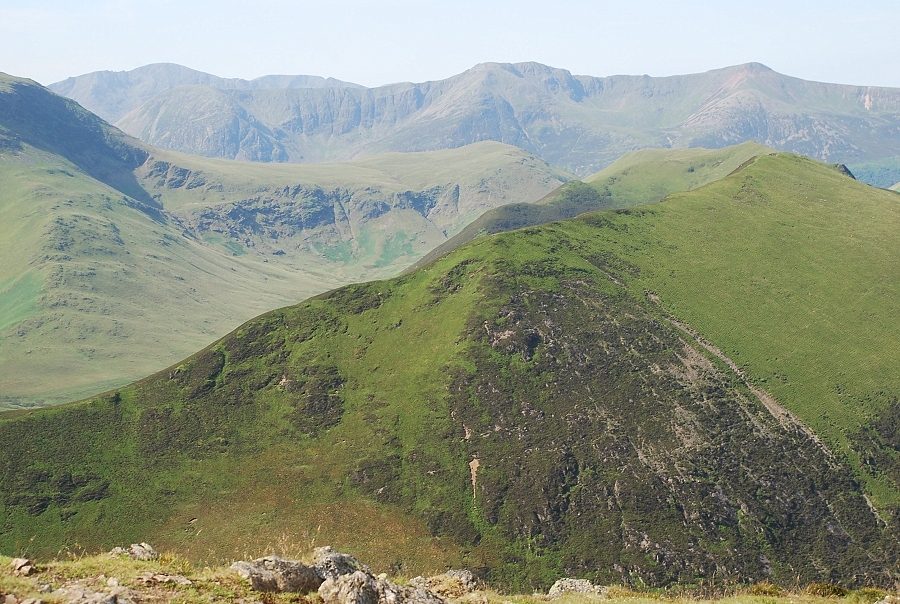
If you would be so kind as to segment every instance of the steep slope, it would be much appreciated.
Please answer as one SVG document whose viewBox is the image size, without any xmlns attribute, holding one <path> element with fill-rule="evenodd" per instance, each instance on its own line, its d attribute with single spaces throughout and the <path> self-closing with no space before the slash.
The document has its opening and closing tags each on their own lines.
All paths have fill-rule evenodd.
<svg viewBox="0 0 900 604">
<path fill-rule="evenodd" d="M 408 270 L 426 265 L 480 236 L 543 224 L 576 216 L 586 212 L 607 209 L 620 209 L 656 202 L 671 193 L 691 190 L 727 176 L 747 161 L 761 154 L 772 153 L 772 149 L 750 142 L 715 150 L 699 148 L 675 150 L 671 149 L 648 149 L 627 154 L 603 170 L 580 181 L 571 181 L 534 203 L 516 203 L 503 206 L 486 212 L 448 240 L 427 254 Z"/>
<path fill-rule="evenodd" d="M 127 382 L 165 366 L 257 314 L 346 283 L 395 273 L 447 238 L 484 210 L 514 200 L 539 198 L 562 183 L 563 175 L 517 149 L 493 142 L 444 152 L 377 157 L 352 164 L 290 166 L 256 165 L 193 158 L 145 147 L 71 102 L 25 80 L 0 75 L 0 234 L 0 407 L 69 401 Z"/>
<path fill-rule="evenodd" d="M 0 460 L 0 550 L 55 553 L 65 543 L 97 549 L 142 537 L 200 559 L 264 546 L 286 533 L 379 556 L 377 563 L 399 569 L 459 562 L 482 570 L 505 587 L 542 586 L 563 574 L 652 585 L 707 579 L 892 583 L 898 554 L 896 417 L 897 406 L 897 242 L 900 208 L 895 194 L 861 185 L 832 168 L 792 156 L 766 155 L 713 184 L 645 208 L 588 214 L 581 218 L 479 239 L 430 265 L 400 278 L 339 289 L 299 305 L 265 314 L 176 366 L 93 401 L 4 417 L 0 426 Z M 394 550 L 378 553 L 387 533 Z"/>
<path fill-rule="evenodd" d="M 588 77 L 534 63 L 500 64 L 487 62 L 443 81 L 396 84 L 371 89 L 351 88 L 236 90 L 213 86 L 169 89 L 133 107 L 115 123 L 127 132 L 154 144 L 205 155 L 258 160 L 303 162 L 342 159 L 386 151 L 419 151 L 455 147 L 482 140 L 493 140 L 515 145 L 580 175 L 593 173 L 627 152 L 644 147 L 720 147 L 751 140 L 770 146 L 830 161 L 859 162 L 900 155 L 900 90 L 818 83 L 786 76 L 754 63 L 694 74 L 659 78 L 644 76 Z"/>
<path fill-rule="evenodd" d="M 172 63 L 157 63 L 122 72 L 100 71 L 69 78 L 48 87 L 56 93 L 74 100 L 90 111 L 110 122 L 114 122 L 122 117 L 129 111 L 161 93 L 184 86 L 205 86 L 223 90 L 246 90 L 339 87 L 358 87 L 358 85 L 330 78 L 305 75 L 271 75 L 249 80 L 234 78 L 222 78 Z"/>
</svg>

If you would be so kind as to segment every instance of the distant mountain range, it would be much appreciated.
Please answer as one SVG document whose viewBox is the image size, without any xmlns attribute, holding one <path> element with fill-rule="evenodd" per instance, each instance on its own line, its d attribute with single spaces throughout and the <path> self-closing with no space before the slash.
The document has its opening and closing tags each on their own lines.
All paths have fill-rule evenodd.
<svg viewBox="0 0 900 604">
<path fill-rule="evenodd" d="M 583 176 L 609 164 L 626 152 L 645 147 L 719 147 L 751 140 L 776 148 L 830 161 L 862 162 L 900 155 L 900 89 L 818 83 L 782 75 L 756 62 L 697 74 L 666 77 L 634 76 L 590 77 L 535 63 L 485 63 L 445 80 L 421 83 L 402 83 L 372 88 L 307 76 L 269 76 L 250 81 L 223 79 L 175 65 L 150 65 L 127 73 L 95 72 L 52 84 L 51 89 L 71 98 L 140 139 L 162 147 L 209 156 L 258 161 L 301 162 L 350 159 L 361 155 L 391 151 L 422 151 L 457 147 L 487 139 L 514 145 Z"/>
<path fill-rule="evenodd" d="M 387 154 L 350 163 L 307 165 L 252 164 L 193 157 L 153 148 L 126 135 L 70 101 L 28 80 L 0 74 L 0 391 L 0 407 L 68 401 L 134 379 L 167 365 L 257 314 L 346 283 L 396 274 L 489 209 L 508 203 L 542 198 L 570 177 L 535 157 L 506 144 L 486 142 L 458 149 L 412 154 Z"/>
</svg>

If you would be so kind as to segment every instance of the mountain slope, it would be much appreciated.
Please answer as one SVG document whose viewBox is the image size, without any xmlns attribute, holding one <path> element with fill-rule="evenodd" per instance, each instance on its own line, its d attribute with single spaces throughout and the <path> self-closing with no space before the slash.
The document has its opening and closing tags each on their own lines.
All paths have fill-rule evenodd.
<svg viewBox="0 0 900 604">
<path fill-rule="evenodd" d="M 480 236 L 543 224 L 576 216 L 586 212 L 607 209 L 620 209 L 656 202 L 672 193 L 691 190 L 724 177 L 752 158 L 773 151 L 763 146 L 750 142 L 715 150 L 698 148 L 677 150 L 669 149 L 648 149 L 627 154 L 603 170 L 580 181 L 569 182 L 535 203 L 514 203 L 488 211 L 470 223 L 458 233 L 428 253 L 411 268 L 424 266 Z"/>
<path fill-rule="evenodd" d="M 832 168 L 792 156 L 764 156 L 715 183 L 644 208 L 609 212 L 479 239 L 404 277 L 339 289 L 300 305 L 267 313 L 168 370 L 89 402 L 6 416 L 0 424 L 0 459 L 0 550 L 54 552 L 68 542 L 96 550 L 140 536 L 200 559 L 261 546 L 287 531 L 367 553 L 377 550 L 388 525 L 397 548 L 377 562 L 401 568 L 430 559 L 485 569 L 491 580 L 506 586 L 544 586 L 562 574 L 645 584 L 715 580 L 833 581 L 892 584 L 898 552 L 896 419 L 898 278 L 895 258 L 900 211 L 896 195 L 857 183 Z"/>
<path fill-rule="evenodd" d="M 122 72 L 98 71 L 67 79 L 50 85 L 50 89 L 58 94 L 75 100 L 84 107 L 109 122 L 114 122 L 124 116 L 127 112 L 157 95 L 182 86 L 206 86 L 223 90 L 246 90 L 339 87 L 358 87 L 358 85 L 330 78 L 305 75 L 271 75 L 249 80 L 234 78 L 223 78 L 175 64 L 157 63 Z"/>
<path fill-rule="evenodd" d="M 351 164 L 288 166 L 243 164 L 185 156 L 148 147 L 114 129 L 74 103 L 28 81 L 2 75 L 0 85 L 0 217 L 0 406 L 56 402 L 88 395 L 158 370 L 258 313 L 352 281 L 391 274 L 408 265 L 485 210 L 513 200 L 536 199 L 557 187 L 566 177 L 517 149 L 494 143 L 441 152 L 377 157 Z"/>
<path fill-rule="evenodd" d="M 515 145 L 580 175 L 591 174 L 627 152 L 642 147 L 720 147 L 753 140 L 765 145 L 831 161 L 858 162 L 900 155 L 900 90 L 818 83 L 782 75 L 755 63 L 688 75 L 657 78 L 646 76 L 589 77 L 534 63 L 501 64 L 486 63 L 442 81 L 395 84 L 371 89 L 347 88 L 236 90 L 213 86 L 171 89 L 132 106 L 116 123 L 125 131 L 153 144 L 206 155 L 257 160 L 302 162 L 342 159 L 386 151 L 417 151 L 455 147 L 482 140 L 494 140 Z"/>
</svg>

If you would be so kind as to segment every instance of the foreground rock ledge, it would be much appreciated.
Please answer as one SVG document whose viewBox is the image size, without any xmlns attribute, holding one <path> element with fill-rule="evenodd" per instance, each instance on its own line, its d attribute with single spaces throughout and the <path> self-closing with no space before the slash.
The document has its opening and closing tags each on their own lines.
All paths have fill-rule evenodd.
<svg viewBox="0 0 900 604">
<path fill-rule="evenodd" d="M 475 580 L 468 571 L 451 571 L 443 575 L 426 579 L 419 577 L 406 587 L 390 582 L 385 575 L 375 576 L 369 568 L 350 555 L 338 552 L 328 546 L 314 550 L 314 561 L 312 565 L 275 556 L 268 556 L 251 561 L 240 561 L 233 564 L 230 568 L 250 583 L 252 589 L 259 591 L 305 593 L 317 590 L 325 604 L 443 604 L 445 600 L 430 589 L 431 585 L 446 589 L 447 597 L 475 590 Z"/>
</svg>

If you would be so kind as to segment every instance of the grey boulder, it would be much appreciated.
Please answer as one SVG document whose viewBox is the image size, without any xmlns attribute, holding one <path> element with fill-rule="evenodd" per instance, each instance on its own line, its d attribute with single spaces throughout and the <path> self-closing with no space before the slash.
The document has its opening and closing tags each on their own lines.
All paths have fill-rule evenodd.
<svg viewBox="0 0 900 604">
<path fill-rule="evenodd" d="M 563 578 L 556 581 L 551 587 L 548 593 L 548 597 L 557 597 L 566 593 L 570 593 L 593 594 L 601 596 L 605 596 L 606 592 L 606 588 L 602 586 L 594 585 L 590 581 L 582 579 Z"/>
<path fill-rule="evenodd" d="M 333 578 L 326 579 L 319 588 L 319 594 L 325 604 L 446 604 L 444 600 L 425 588 L 410 586 L 402 586 L 392 583 L 382 576 L 376 577 L 368 572 L 356 571 L 351 574 L 346 574 Z"/>
<path fill-rule="evenodd" d="M 286 560 L 276 556 L 267 556 L 250 562 L 244 561 L 235 562 L 230 568 L 250 583 L 253 590 L 271 592 L 284 592 L 305 593 L 316 590 L 323 583 L 317 568 L 296 561 Z"/>
<path fill-rule="evenodd" d="M 358 571 L 363 571 L 364 573 L 371 574 L 371 570 L 351 555 L 338 552 L 328 545 L 323 547 L 315 548 L 313 553 L 314 565 L 322 580 L 335 579 L 342 575 L 348 575 Z"/>
</svg>

